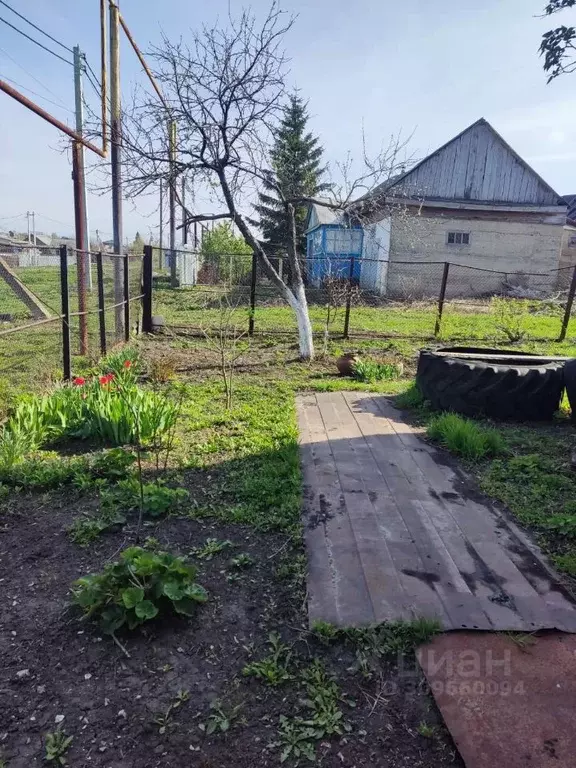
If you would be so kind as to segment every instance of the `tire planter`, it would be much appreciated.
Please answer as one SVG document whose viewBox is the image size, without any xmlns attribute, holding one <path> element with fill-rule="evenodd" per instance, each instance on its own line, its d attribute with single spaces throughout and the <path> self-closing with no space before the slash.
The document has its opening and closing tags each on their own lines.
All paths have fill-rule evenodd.
<svg viewBox="0 0 576 768">
<path fill-rule="evenodd" d="M 448 347 L 432 351 L 421 351 L 418 366 L 416 380 L 423 395 L 436 409 L 453 411 L 470 416 L 486 416 L 502 420 L 523 421 L 551 420 L 560 405 L 564 384 L 564 362 L 543 360 L 536 355 L 530 355 L 517 351 L 468 347 Z"/>
</svg>

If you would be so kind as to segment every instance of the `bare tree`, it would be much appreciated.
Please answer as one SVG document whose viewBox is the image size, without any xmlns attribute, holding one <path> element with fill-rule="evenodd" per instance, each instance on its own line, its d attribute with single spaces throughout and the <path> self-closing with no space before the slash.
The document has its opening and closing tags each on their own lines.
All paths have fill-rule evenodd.
<svg viewBox="0 0 576 768">
<path fill-rule="evenodd" d="M 335 168 L 339 177 L 329 200 L 288 199 L 276 189 L 292 228 L 292 242 L 288 252 L 290 284 L 278 272 L 250 223 L 249 213 L 265 181 L 274 182 L 271 159 L 274 131 L 281 118 L 286 92 L 287 59 L 282 48 L 283 37 L 295 21 L 273 5 L 260 26 L 248 11 L 224 26 L 216 24 L 193 34 L 189 45 L 164 39 L 162 45 L 151 52 L 155 65 L 155 73 L 165 95 L 165 105 L 146 92 L 137 92 L 125 135 L 127 194 L 136 196 L 154 188 L 160 178 L 166 178 L 170 162 L 167 136 L 169 123 L 175 120 L 177 127 L 177 158 L 173 173 L 185 172 L 191 200 L 209 194 L 215 213 L 189 213 L 188 222 L 230 219 L 257 256 L 265 274 L 293 310 L 297 320 L 300 354 L 304 360 L 314 356 L 312 331 L 297 239 L 295 209 L 303 204 L 317 202 L 344 214 L 354 198 L 366 195 L 394 173 L 402 143 L 395 141 L 372 162 L 364 151 L 363 173 L 351 179 L 352 159 Z"/>
</svg>

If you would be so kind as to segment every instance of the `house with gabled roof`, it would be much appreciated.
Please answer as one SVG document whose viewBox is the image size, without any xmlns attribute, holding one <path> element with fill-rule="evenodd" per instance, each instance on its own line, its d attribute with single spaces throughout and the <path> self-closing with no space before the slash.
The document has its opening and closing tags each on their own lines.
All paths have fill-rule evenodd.
<svg viewBox="0 0 576 768">
<path fill-rule="evenodd" d="M 536 273 L 551 273 L 558 269 L 568 206 L 566 201 L 520 157 L 485 119 L 480 119 L 408 170 L 383 184 L 353 204 L 348 214 L 348 223 L 361 221 L 363 236 L 359 281 L 361 286 L 384 295 L 399 295 L 436 293 L 445 262 L 452 263 L 452 294 L 473 295 L 494 292 L 504 283 L 540 287 L 554 282 L 554 278 L 538 278 Z M 309 231 L 319 243 L 317 213 L 310 211 Z M 329 226 L 333 229 L 336 223 L 333 218 Z M 457 282 L 457 264 L 461 267 Z"/>
</svg>

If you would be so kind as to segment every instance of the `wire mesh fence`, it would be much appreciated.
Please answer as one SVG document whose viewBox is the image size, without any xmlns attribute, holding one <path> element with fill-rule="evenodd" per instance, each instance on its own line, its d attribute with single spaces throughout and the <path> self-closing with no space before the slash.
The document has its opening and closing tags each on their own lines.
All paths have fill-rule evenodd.
<svg viewBox="0 0 576 768">
<path fill-rule="evenodd" d="M 513 341 L 525 338 L 555 340 L 576 335 L 576 323 L 571 315 L 576 272 L 573 266 L 542 273 L 513 273 L 445 262 L 401 261 L 340 256 L 336 258 L 307 258 L 302 263 L 311 322 L 315 332 L 333 336 L 391 336 L 427 339 L 437 337 Z M 191 251 L 176 251 L 173 261 L 170 251 L 155 248 L 153 254 L 153 311 L 170 327 L 203 332 L 216 328 L 224 306 L 229 316 L 232 307 L 238 328 L 245 327 L 253 332 L 296 333 L 296 319 L 285 294 L 252 254 L 204 254 Z M 276 257 L 272 262 L 278 273 L 290 286 L 290 269 L 288 260 Z"/>
<path fill-rule="evenodd" d="M 0 378 L 22 379 L 29 376 L 40 383 L 71 375 L 71 364 L 80 356 L 93 361 L 117 343 L 125 340 L 140 326 L 141 282 L 142 257 L 105 253 L 82 252 L 66 247 L 47 248 L 11 246 L 0 250 Z"/>
</svg>

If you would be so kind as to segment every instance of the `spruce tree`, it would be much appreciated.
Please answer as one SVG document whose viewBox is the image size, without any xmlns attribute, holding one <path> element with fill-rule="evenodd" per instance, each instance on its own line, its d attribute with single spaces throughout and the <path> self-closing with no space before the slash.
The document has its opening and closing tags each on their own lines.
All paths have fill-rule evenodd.
<svg viewBox="0 0 576 768">
<path fill-rule="evenodd" d="M 306 130 L 308 119 L 307 104 L 296 94 L 292 94 L 284 111 L 284 115 L 275 138 L 275 143 L 271 155 L 276 184 L 280 187 L 285 198 L 312 197 L 327 189 L 329 185 L 320 183 L 325 169 L 320 165 L 323 151 L 318 139 Z M 274 183 L 270 182 L 264 185 L 265 191 L 259 195 L 260 204 L 254 206 L 260 218 L 255 222 L 260 228 L 269 253 L 280 254 L 288 252 L 291 246 L 291 222 L 277 194 Z M 297 206 L 296 211 L 296 226 L 298 237 L 298 250 L 301 255 L 306 253 L 306 239 L 304 235 L 307 206 Z"/>
</svg>

